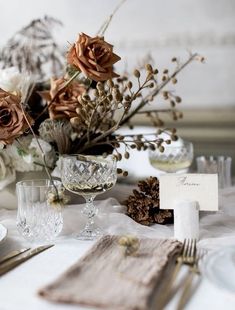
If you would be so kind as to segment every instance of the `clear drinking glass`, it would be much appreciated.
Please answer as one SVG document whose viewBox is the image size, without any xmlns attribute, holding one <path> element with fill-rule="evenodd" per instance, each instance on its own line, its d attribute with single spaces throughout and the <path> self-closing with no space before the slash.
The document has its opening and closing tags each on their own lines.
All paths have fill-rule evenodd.
<svg viewBox="0 0 235 310">
<path fill-rule="evenodd" d="M 218 182 L 219 188 L 226 188 L 232 186 L 232 178 L 231 174 L 232 162 L 232 158 L 228 156 L 214 156 L 210 155 L 212 156 L 200 156 L 196 158 L 197 170 L 198 173 L 205 173 L 218 174 Z"/>
<path fill-rule="evenodd" d="M 48 200 L 48 194 L 55 193 L 55 189 L 52 184 L 50 180 L 44 179 L 42 180 L 29 180 L 18 182 L 16 185 L 16 189 L 18 202 L 17 223 L 17 227 L 20 234 L 26 239 L 31 242 L 42 242 L 49 241 L 53 239 L 61 232 L 63 225 L 63 220 L 61 210 L 62 209 L 58 206 L 51 205 Z M 58 190 L 61 190 L 63 186 L 60 181 L 53 181 Z"/>
<path fill-rule="evenodd" d="M 101 194 L 110 189 L 115 185 L 117 179 L 116 164 L 116 158 L 112 155 L 106 157 L 98 156 L 72 155 L 67 155 L 62 157 L 62 181 L 66 189 L 76 194 L 83 196 L 86 201 L 86 204 L 82 210 L 82 214 L 86 216 L 88 220 L 83 230 L 79 234 L 74 236 L 78 239 L 87 240 L 91 240 L 102 234 L 102 230 L 95 225 L 94 218 L 98 211 L 93 202 L 96 195 Z"/>
<path fill-rule="evenodd" d="M 153 150 L 155 151 L 150 150 L 149 153 L 149 158 L 150 162 L 153 167 L 162 171 L 170 173 L 174 173 L 180 171 L 184 171 L 188 168 L 189 168 L 192 163 L 193 159 L 193 145 L 191 142 L 183 141 L 182 145 L 178 145 L 174 146 L 173 144 L 165 145 L 164 146 L 164 152 L 160 152 L 159 149 Z"/>
</svg>

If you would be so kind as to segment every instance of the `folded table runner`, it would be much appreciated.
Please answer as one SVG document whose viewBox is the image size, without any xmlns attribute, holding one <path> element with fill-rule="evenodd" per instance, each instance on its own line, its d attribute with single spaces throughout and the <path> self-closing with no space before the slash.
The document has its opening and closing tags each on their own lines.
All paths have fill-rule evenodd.
<svg viewBox="0 0 235 310">
<path fill-rule="evenodd" d="M 52 301 L 77 304 L 105 309 L 120 310 L 141 310 L 150 309 L 151 305 L 156 289 L 163 280 L 163 275 L 167 268 L 168 263 L 173 260 L 180 251 L 182 247 L 181 243 L 175 240 L 141 238 L 138 250 L 136 254 L 126 256 L 122 250 L 118 243 L 120 237 L 107 235 L 100 239 L 89 251 L 86 255 L 82 258 L 58 279 L 53 283 L 40 290 L 39 294 L 45 298 Z"/>
</svg>

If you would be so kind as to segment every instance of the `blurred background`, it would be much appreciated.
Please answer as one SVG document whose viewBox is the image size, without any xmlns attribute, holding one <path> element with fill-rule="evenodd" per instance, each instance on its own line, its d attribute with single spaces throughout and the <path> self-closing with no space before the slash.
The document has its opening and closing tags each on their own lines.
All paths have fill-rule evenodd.
<svg viewBox="0 0 235 310">
<path fill-rule="evenodd" d="M 195 155 L 228 155 L 233 157 L 233 174 L 235 174 L 235 54 L 235 0 L 216 1 L 212 0 L 144 0 L 129 0 L 124 3 L 113 19 L 105 35 L 106 40 L 115 46 L 115 52 L 122 57 L 122 61 L 117 66 L 117 71 L 126 69 L 130 71 L 143 61 L 144 56 L 153 58 L 155 66 L 161 70 L 170 66 L 172 56 L 180 56 L 182 60 L 187 58 L 189 52 L 198 52 L 206 58 L 205 65 L 195 62 L 185 69 L 179 76 L 179 82 L 176 86 L 177 94 L 182 97 L 181 109 L 184 113 L 184 118 L 173 124 L 169 117 L 166 122 L 172 126 L 176 126 L 180 136 L 193 142 L 195 147 Z M 0 0 L 1 17 L 0 22 L 0 47 L 4 46 L 13 34 L 32 20 L 47 15 L 58 19 L 63 23 L 63 27 L 57 27 L 54 34 L 58 43 L 65 49 L 75 40 L 79 31 L 91 35 L 95 35 L 103 23 L 119 2 L 118 0 L 42 0 L 38 1 L 26 0 Z M 136 118 L 136 124 L 148 125 L 148 120 L 143 117 Z M 154 105 L 161 104 L 156 99 Z"/>
</svg>

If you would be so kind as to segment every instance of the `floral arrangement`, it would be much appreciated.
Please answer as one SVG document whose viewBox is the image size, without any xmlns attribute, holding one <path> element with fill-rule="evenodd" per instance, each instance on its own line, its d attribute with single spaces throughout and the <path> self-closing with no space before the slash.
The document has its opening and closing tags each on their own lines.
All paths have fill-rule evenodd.
<svg viewBox="0 0 235 310">
<path fill-rule="evenodd" d="M 168 144 L 177 139 L 176 129 L 160 129 L 164 124 L 158 113 L 168 112 L 172 114 L 173 120 L 182 117 L 176 106 L 182 99 L 166 88 L 170 84 L 177 84 L 177 74 L 194 60 L 204 61 L 198 54 L 190 54 L 187 60 L 182 63 L 175 57 L 171 58 L 176 67 L 172 72 L 166 69 L 161 73 L 150 64 L 146 64 L 144 68 L 135 69 L 132 76 L 115 72 L 115 64 L 122 59 L 114 53 L 112 45 L 105 41 L 104 34 L 111 19 L 101 28 L 100 33 L 93 37 L 81 32 L 77 39 L 70 47 L 66 55 L 67 63 L 63 74 L 51 77 L 49 86 L 45 80 L 42 87 L 38 88 L 38 82 L 43 63 L 39 62 L 31 73 L 26 68 L 30 60 L 25 61 L 19 60 L 18 69 L 16 62 L 8 61 L 15 66 L 0 70 L 0 189 L 14 181 L 16 171 L 33 171 L 42 170 L 45 166 L 48 171 L 54 169 L 60 154 L 80 153 L 87 154 L 101 154 L 114 152 L 117 160 L 121 160 L 122 156 L 129 158 L 129 149 L 145 150 L 159 148 L 163 153 L 164 149 L 163 140 L 159 135 L 162 131 L 166 131 L 169 137 L 164 141 Z M 124 136 L 117 133 L 118 129 L 123 126 L 133 127 L 132 121 L 134 116 L 139 113 L 145 113 L 156 128 L 154 139 L 149 139 L 145 136 L 130 134 Z M 162 110 L 148 108 L 157 96 L 162 96 L 169 104 L 169 108 Z M 24 29 L 30 32 L 41 20 L 37 20 Z M 119 148 L 122 143 L 125 147 L 124 155 L 120 152 Z M 126 176 L 127 172 L 118 170 Z M 56 61 L 53 56 L 51 61 Z M 39 71 L 37 75 L 34 70 Z M 26 52 L 25 57 L 29 56 Z M 37 79 L 33 79 L 36 75 Z"/>
</svg>

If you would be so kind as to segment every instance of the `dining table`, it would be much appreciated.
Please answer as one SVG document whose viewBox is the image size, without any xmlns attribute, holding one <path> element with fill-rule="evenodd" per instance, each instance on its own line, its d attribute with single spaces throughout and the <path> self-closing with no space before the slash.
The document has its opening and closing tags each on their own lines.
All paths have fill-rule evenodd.
<svg viewBox="0 0 235 310">
<path fill-rule="evenodd" d="M 82 257 L 86 254 L 96 241 L 82 241 L 74 238 L 73 233 L 79 231 L 85 223 L 85 219 L 80 212 L 83 205 L 79 203 L 70 205 L 64 208 L 63 213 L 64 225 L 61 234 L 52 242 L 54 246 L 28 260 L 0 277 L 0 310 L 19 310 L 23 309 L 44 310 L 53 310 L 93 309 L 77 305 L 50 302 L 40 297 L 38 293 L 41 288 L 55 280 Z M 151 226 L 145 226 L 137 223 L 125 214 L 125 206 L 121 203 L 132 191 L 133 185 L 120 182 L 113 189 L 102 196 L 95 202 L 98 208 L 97 223 L 107 235 L 120 235 L 131 234 L 138 237 L 159 238 L 174 238 L 174 232 L 173 225 L 165 225 L 155 224 Z M 225 247 L 235 247 L 235 186 L 220 190 L 219 194 L 220 200 L 219 212 L 200 212 L 200 233 L 198 247 L 210 253 Z M 199 285 L 186 305 L 184 309 L 195 310 L 211 309 L 216 310 L 224 309 L 229 310 L 235 309 L 235 294 L 223 288 L 216 285 L 205 276 L 202 268 Z M 6 239 L 0 245 L 0 258 L 13 250 L 26 247 L 36 248 L 37 244 L 31 244 L 22 237 L 17 230 L 16 223 L 17 210 L 0 209 L 0 223 L 6 227 L 8 232 Z M 177 292 L 164 309 L 177 309 L 179 294 Z M 187 272 L 187 267 L 183 267 L 181 273 Z"/>
</svg>

